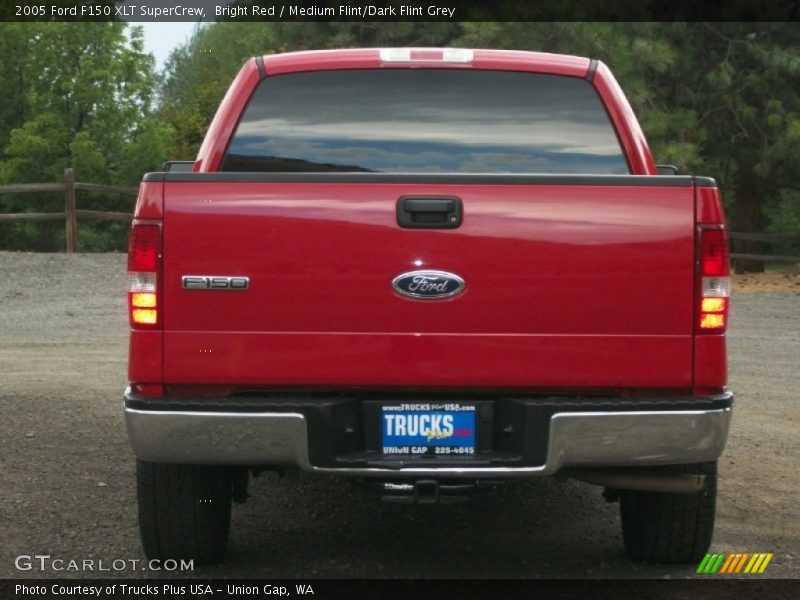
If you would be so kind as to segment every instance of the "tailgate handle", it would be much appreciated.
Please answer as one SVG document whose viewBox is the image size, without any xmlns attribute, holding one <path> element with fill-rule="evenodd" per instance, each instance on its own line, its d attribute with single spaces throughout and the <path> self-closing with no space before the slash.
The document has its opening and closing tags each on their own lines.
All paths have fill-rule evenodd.
<svg viewBox="0 0 800 600">
<path fill-rule="evenodd" d="M 398 199 L 396 210 L 398 226 L 405 228 L 436 229 L 450 229 L 460 227 L 463 212 L 461 199 L 457 197 L 439 197 L 405 196 Z"/>
</svg>

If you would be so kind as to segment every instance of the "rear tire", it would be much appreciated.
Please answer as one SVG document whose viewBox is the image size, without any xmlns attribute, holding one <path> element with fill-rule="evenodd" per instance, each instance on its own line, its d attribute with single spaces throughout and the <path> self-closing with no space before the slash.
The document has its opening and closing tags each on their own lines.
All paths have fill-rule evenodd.
<svg viewBox="0 0 800 600">
<path fill-rule="evenodd" d="M 704 557 L 712 541 L 714 526 L 717 485 L 717 462 L 703 463 L 665 467 L 665 471 L 705 475 L 706 489 L 698 494 L 676 494 L 634 491 L 622 491 L 620 497 L 621 518 L 624 543 L 627 556 L 633 561 L 657 563 L 697 563 Z"/>
<path fill-rule="evenodd" d="M 137 489 L 140 533 L 145 554 L 150 559 L 192 559 L 200 565 L 220 562 L 224 557 L 227 545 L 230 525 L 232 480 L 230 468 L 215 466 L 160 464 L 137 461 Z"/>
</svg>

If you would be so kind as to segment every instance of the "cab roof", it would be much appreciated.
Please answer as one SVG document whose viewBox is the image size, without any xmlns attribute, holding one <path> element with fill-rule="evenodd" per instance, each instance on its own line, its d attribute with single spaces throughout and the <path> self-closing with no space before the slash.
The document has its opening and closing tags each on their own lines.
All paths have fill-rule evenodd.
<svg viewBox="0 0 800 600">
<path fill-rule="evenodd" d="M 323 70 L 389 68 L 465 68 L 524 71 L 579 77 L 587 77 L 593 61 L 588 58 L 557 54 L 511 50 L 468 49 L 454 48 L 359 48 L 294 52 L 256 57 L 267 75 L 273 75 L 295 72 Z"/>
</svg>

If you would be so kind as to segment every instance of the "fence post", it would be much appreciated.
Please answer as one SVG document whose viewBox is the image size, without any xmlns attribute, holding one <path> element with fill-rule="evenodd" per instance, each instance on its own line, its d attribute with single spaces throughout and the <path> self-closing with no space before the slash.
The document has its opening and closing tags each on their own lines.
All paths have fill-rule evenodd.
<svg viewBox="0 0 800 600">
<path fill-rule="evenodd" d="M 70 168 L 66 168 L 64 172 L 65 194 L 66 233 L 66 253 L 75 253 L 77 231 L 75 185 L 74 169 Z"/>
</svg>

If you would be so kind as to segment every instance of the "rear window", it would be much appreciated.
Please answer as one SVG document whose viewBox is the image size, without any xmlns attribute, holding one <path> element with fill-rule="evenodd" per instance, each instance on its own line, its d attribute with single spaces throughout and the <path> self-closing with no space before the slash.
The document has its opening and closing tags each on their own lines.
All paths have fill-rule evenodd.
<svg viewBox="0 0 800 600">
<path fill-rule="evenodd" d="M 587 80 L 563 76 L 499 71 L 412 69 L 386 69 L 307 72 L 268 77 L 261 81 L 243 114 L 223 164 L 222 171 L 283 172 L 489 173 L 628 174 L 628 167 L 607 113 L 592 85 Z"/>
</svg>

